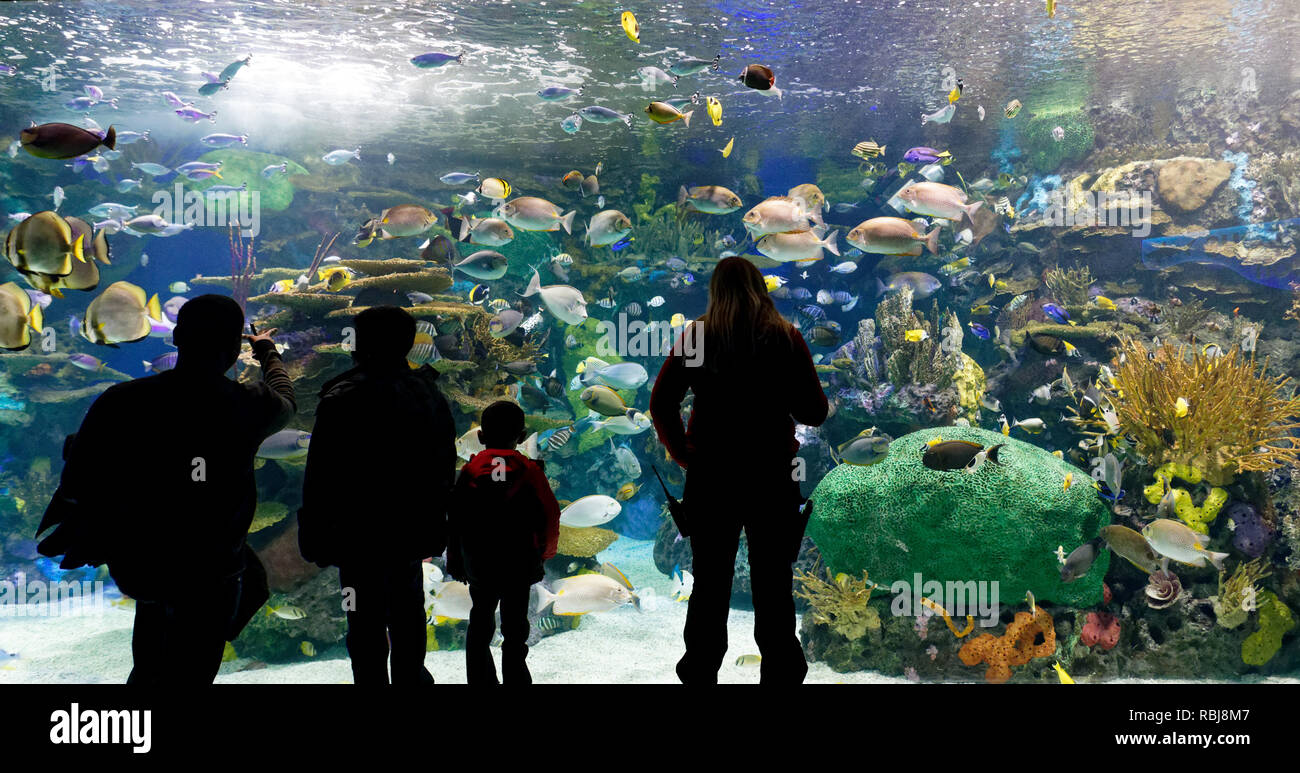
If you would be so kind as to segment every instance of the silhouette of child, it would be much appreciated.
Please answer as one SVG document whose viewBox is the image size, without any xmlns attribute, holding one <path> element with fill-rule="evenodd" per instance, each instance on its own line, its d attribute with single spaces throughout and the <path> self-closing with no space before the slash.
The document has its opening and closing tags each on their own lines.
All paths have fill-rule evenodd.
<svg viewBox="0 0 1300 773">
<path fill-rule="evenodd" d="M 449 514 L 448 573 L 469 583 L 472 605 L 466 643 L 467 681 L 471 684 L 498 684 L 490 649 L 498 603 L 501 609 L 502 651 L 502 678 L 506 684 L 531 684 L 526 658 L 529 631 L 528 610 L 531 586 L 544 578 L 543 562 L 555 556 L 558 538 L 560 510 L 546 478 L 542 461 L 532 461 L 514 449 L 525 437 L 524 412 L 511 401 L 497 401 L 483 410 L 478 438 L 486 448 L 473 456 L 462 468 L 454 489 Z"/>
</svg>

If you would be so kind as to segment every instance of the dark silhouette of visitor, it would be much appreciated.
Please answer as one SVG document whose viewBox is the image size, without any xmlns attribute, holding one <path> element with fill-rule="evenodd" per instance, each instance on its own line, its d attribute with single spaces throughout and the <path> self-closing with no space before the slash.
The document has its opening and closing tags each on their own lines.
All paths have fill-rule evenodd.
<svg viewBox="0 0 1300 773">
<path fill-rule="evenodd" d="M 682 333 L 655 381 L 649 407 L 657 433 L 673 459 L 687 471 L 683 500 L 690 529 L 694 582 L 684 633 L 686 652 L 675 668 L 683 684 L 714 683 L 727 650 L 727 617 L 741 529 L 747 537 L 757 644 L 761 654 L 762 683 L 801 683 L 808 669 L 795 628 L 791 567 L 802 539 L 799 480 L 802 467 L 796 464 L 795 422 L 816 426 L 824 422 L 829 408 L 806 344 L 797 330 L 777 312 L 758 269 L 741 256 L 720 260 L 711 278 L 707 311 Z M 682 424 L 681 405 L 688 390 L 694 394 L 688 429 Z"/>
<path fill-rule="evenodd" d="M 127 683 L 157 686 L 186 686 L 211 683 L 219 670 L 225 641 L 233 638 L 266 598 L 265 573 L 244 540 L 257 506 L 253 461 L 261 441 L 284 427 L 296 410 L 294 389 L 271 339 L 274 330 L 244 336 L 244 311 L 230 296 L 200 295 L 181 306 L 173 336 L 179 354 L 175 369 L 110 387 L 92 404 L 78 431 L 65 445 L 65 465 L 60 484 L 39 531 L 58 523 L 58 527 L 40 546 L 45 555 L 64 555 L 63 568 L 104 563 L 122 592 L 136 600 L 132 649 L 134 666 Z M 250 341 L 263 373 L 261 382 L 244 384 L 225 377 L 240 353 L 241 337 Z"/>
<path fill-rule="evenodd" d="M 303 558 L 322 566 L 338 566 L 348 624 L 347 643 L 355 684 L 388 684 L 390 663 L 392 684 L 433 684 L 433 678 L 424 666 L 426 639 L 422 559 L 443 554 L 446 536 L 446 506 L 455 473 L 455 429 L 448 405 L 437 385 L 438 371 L 426 365 L 412 370 L 406 359 L 415 338 L 416 322 L 407 311 L 391 305 L 362 310 L 354 319 L 355 347 L 352 355 L 356 366 L 326 383 L 321 392 L 306 465 L 302 509 L 298 512 L 299 544 Z"/>
<path fill-rule="evenodd" d="M 515 449 L 525 438 L 524 413 L 517 404 L 503 400 L 490 405 L 482 412 L 479 439 L 485 447 L 463 466 L 455 486 L 449 518 L 448 573 L 469 583 L 472 604 L 466 642 L 467 681 L 471 684 L 498 684 L 497 674 L 489 646 L 496 631 L 495 614 L 500 603 L 502 642 L 502 680 L 507 684 L 530 684 L 532 680 L 526 662 L 530 629 L 528 614 L 531 586 L 544 578 L 543 562 L 556 554 L 559 530 L 560 508 L 548 483 L 542 462 L 529 459 Z"/>
</svg>

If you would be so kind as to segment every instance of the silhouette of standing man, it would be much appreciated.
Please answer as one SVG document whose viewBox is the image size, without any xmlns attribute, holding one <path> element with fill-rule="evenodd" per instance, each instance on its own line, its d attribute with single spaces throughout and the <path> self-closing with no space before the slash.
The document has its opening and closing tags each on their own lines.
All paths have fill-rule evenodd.
<svg viewBox="0 0 1300 773">
<path fill-rule="evenodd" d="M 412 371 L 406 360 L 416 335 L 416 321 L 402 308 L 380 305 L 355 316 L 355 367 L 323 385 L 307 461 L 302 509 L 298 513 L 300 551 L 305 559 L 323 566 L 338 565 L 348 623 L 347 644 L 356 685 L 389 683 L 390 650 L 393 684 L 432 684 L 433 678 L 424 667 L 426 644 L 422 559 L 443 553 L 446 541 L 446 507 L 455 473 L 455 430 L 449 407 L 437 386 L 438 372 L 426 365 Z"/>
<path fill-rule="evenodd" d="M 41 526 L 60 525 L 40 546 L 45 555 L 64 555 L 63 568 L 106 563 L 121 591 L 137 601 L 132 643 L 134 666 L 127 683 L 160 686 L 210 684 L 218 672 L 226 639 L 234 637 L 248 557 L 245 540 L 257 504 L 253 460 L 261 441 L 285 426 L 296 410 L 294 391 L 271 337 L 275 330 L 244 336 L 244 311 L 230 296 L 205 295 L 189 300 L 180 308 L 174 333 L 178 356 L 175 369 L 110 387 L 92 404 L 77 434 L 67 443 L 61 484 Z M 262 370 L 261 383 L 240 384 L 224 376 L 239 356 L 242 337 L 248 339 Z"/>
</svg>

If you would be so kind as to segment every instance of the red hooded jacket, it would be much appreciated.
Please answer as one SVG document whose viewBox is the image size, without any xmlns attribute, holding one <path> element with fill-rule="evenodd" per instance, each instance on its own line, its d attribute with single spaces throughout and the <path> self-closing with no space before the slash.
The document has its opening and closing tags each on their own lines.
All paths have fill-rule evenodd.
<svg viewBox="0 0 1300 773">
<path fill-rule="evenodd" d="M 448 572 L 475 585 L 492 586 L 511 583 L 540 581 L 544 575 L 542 562 L 555 556 L 558 542 L 560 509 L 545 475 L 543 462 L 529 459 L 514 449 L 487 449 L 474 455 L 461 469 L 453 491 L 449 515 Z"/>
</svg>

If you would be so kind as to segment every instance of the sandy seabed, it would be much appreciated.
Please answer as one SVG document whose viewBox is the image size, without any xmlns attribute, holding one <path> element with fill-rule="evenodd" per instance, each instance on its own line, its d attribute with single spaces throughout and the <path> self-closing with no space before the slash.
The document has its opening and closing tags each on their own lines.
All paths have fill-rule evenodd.
<svg viewBox="0 0 1300 773">
<path fill-rule="evenodd" d="M 600 684 L 676 684 L 674 666 L 682 651 L 681 633 L 688 605 L 670 600 L 671 580 L 660 573 L 652 562 L 652 542 L 623 538 L 599 556 L 621 568 L 644 597 L 652 597 L 641 613 L 630 607 L 583 617 L 577 629 L 545 638 L 531 648 L 528 661 L 535 683 Z M 124 683 L 131 669 L 130 634 L 135 612 L 127 606 L 110 606 L 103 614 L 71 616 L 0 617 L 0 649 L 20 657 L 0 664 L 0 684 L 35 683 L 57 684 Z M 222 665 L 217 684 L 350 684 L 352 672 L 342 643 L 311 659 L 244 670 L 251 662 L 242 658 Z M 753 638 L 753 612 L 733 609 L 729 617 L 729 650 L 719 676 L 720 683 L 758 684 L 759 668 L 734 665 L 738 657 L 758 652 Z M 909 683 L 906 679 L 868 672 L 839 674 L 821 663 L 811 663 L 806 683 L 841 684 Z M 425 663 L 439 684 L 465 683 L 463 650 L 428 652 Z M 1270 679 L 1279 682 L 1300 682 L 1292 679 Z"/>
</svg>

